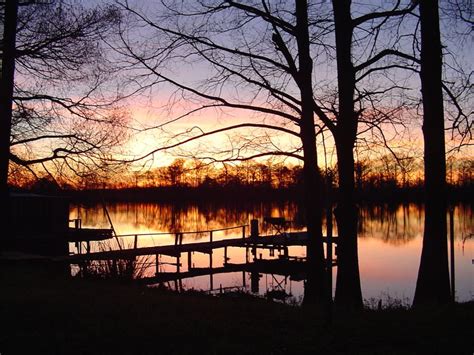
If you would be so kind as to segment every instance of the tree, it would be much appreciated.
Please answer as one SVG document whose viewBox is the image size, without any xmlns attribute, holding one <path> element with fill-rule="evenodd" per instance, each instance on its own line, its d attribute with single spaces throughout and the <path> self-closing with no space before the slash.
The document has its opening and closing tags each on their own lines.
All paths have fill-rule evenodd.
<svg viewBox="0 0 474 355">
<path fill-rule="evenodd" d="M 14 54 L 4 51 L 4 57 L 15 62 L 15 83 L 13 95 L 13 108 L 10 134 L 5 134 L 4 140 L 8 139 L 8 147 L 2 148 L 10 162 L 14 166 L 22 166 L 35 176 L 47 175 L 53 178 L 71 178 L 71 174 L 85 176 L 92 171 L 96 174 L 109 168 L 104 162 L 126 138 L 125 130 L 126 113 L 118 104 L 124 95 L 111 78 L 118 75 L 106 56 L 106 41 L 121 18 L 119 13 L 114 6 L 99 6 L 88 8 L 64 1 L 49 2 L 25 2 L 18 8 L 18 26 L 13 26 Z M 7 1 L 5 7 L 12 3 Z M 13 75 L 10 80 L 13 84 Z"/>
<path fill-rule="evenodd" d="M 439 21 L 438 5 L 437 1 L 420 0 L 421 50 L 421 65 L 420 76 L 422 89 L 423 107 L 424 166 L 425 174 L 425 218 L 424 225 L 423 246 L 417 283 L 413 302 L 415 306 L 432 302 L 441 303 L 449 303 L 450 297 L 447 248 L 446 203 L 446 167 L 442 75 L 442 56 Z"/>
<path fill-rule="evenodd" d="M 412 11 L 415 5 L 409 4 L 403 8 L 399 0 L 391 9 L 372 9 L 356 17 L 352 16 L 352 0 L 333 0 L 335 43 L 337 69 L 337 108 L 332 109 L 335 120 L 331 121 L 323 115 L 319 115 L 333 135 L 337 153 L 338 185 L 337 207 L 335 213 L 339 233 L 338 252 L 338 268 L 335 300 L 336 304 L 346 307 L 359 308 L 363 306 L 358 263 L 357 232 L 358 209 L 354 201 L 355 180 L 354 148 L 359 132 L 359 125 L 363 123 L 380 131 L 384 140 L 382 126 L 385 121 L 395 122 L 394 115 L 390 112 L 389 107 L 380 97 L 401 89 L 398 84 L 379 78 L 375 85 L 378 89 L 370 89 L 374 84 L 369 81 L 372 75 L 386 74 L 389 70 L 399 67 L 395 62 L 384 63 L 385 60 L 396 52 L 386 45 L 379 49 L 378 36 L 388 38 L 381 29 L 393 19 L 399 23 L 401 18 Z M 354 53 L 360 53 L 358 61 L 354 63 Z M 358 4 L 358 12 L 365 10 L 362 4 Z M 370 48 L 368 55 L 364 53 L 366 47 Z M 373 103 L 378 103 L 379 108 Z"/>
<path fill-rule="evenodd" d="M 8 235 L 9 229 L 10 218 L 9 214 L 10 208 L 9 196 L 7 180 L 8 180 L 8 168 L 10 144 L 10 139 L 12 111 L 13 82 L 15 67 L 14 55 L 15 49 L 15 32 L 17 21 L 17 15 L 18 5 L 17 1 L 8 1 L 5 5 L 3 28 L 1 67 L 0 90 L 0 198 L 7 207 L 7 211 L 1 215 L 0 222 L 6 227 Z"/>
</svg>

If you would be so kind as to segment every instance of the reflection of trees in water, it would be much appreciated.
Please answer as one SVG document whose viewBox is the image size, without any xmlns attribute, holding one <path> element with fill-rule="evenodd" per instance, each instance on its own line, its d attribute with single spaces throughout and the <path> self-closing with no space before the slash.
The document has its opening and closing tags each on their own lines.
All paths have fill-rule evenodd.
<svg viewBox="0 0 474 355">
<path fill-rule="evenodd" d="M 387 243 L 395 245 L 402 245 L 419 236 L 423 229 L 423 221 L 422 206 L 414 204 L 403 204 L 397 205 L 383 204 L 381 205 L 365 205 L 360 208 L 359 229 L 359 237 L 371 237 L 380 239 Z"/>
<path fill-rule="evenodd" d="M 197 204 L 191 203 L 186 204 L 146 203 L 123 203 L 109 204 L 107 208 L 115 227 L 120 234 L 124 229 L 145 230 L 160 232 L 172 232 L 209 230 L 248 224 L 250 219 L 256 218 L 262 220 L 264 216 L 281 216 L 293 221 L 296 228 L 302 228 L 301 212 L 296 203 L 292 202 L 273 202 L 275 203 L 223 204 L 202 203 Z M 83 219 L 83 226 L 98 227 L 107 227 L 108 223 L 101 204 L 91 206 L 74 206 L 71 210 L 71 217 L 78 217 Z M 261 223 L 261 231 L 265 232 L 271 227 Z M 237 231 L 228 231 L 227 234 L 235 234 Z M 199 238 L 199 234 L 194 237 Z"/>
<path fill-rule="evenodd" d="M 474 234 L 474 210 L 472 209 L 472 205 L 466 204 L 458 204 L 455 209 L 455 238 L 461 240 L 466 237 L 470 235 Z"/>
<path fill-rule="evenodd" d="M 423 205 L 409 203 L 411 204 L 387 205 L 366 205 L 360 208 L 359 231 L 359 237 L 371 237 L 378 238 L 388 243 L 395 245 L 403 245 L 418 236 L 422 236 L 424 217 L 424 209 Z M 455 207 L 455 239 L 461 239 L 465 234 L 473 233 L 474 227 L 472 205 L 460 204 Z"/>
<path fill-rule="evenodd" d="M 292 221 L 292 228 L 297 230 L 304 227 L 304 211 L 294 202 L 263 202 L 259 203 L 236 204 L 194 203 L 169 204 L 165 203 L 120 203 L 108 204 L 108 209 L 115 227 L 119 233 L 126 233 L 161 232 L 172 232 L 208 230 L 240 225 L 248 224 L 250 219 L 255 218 L 262 221 L 264 216 L 283 217 Z M 358 230 L 360 237 L 368 237 L 377 238 L 394 245 L 403 245 L 421 234 L 423 230 L 423 222 L 424 214 L 422 205 L 412 204 L 393 205 L 385 204 L 383 205 L 366 205 L 361 207 Z M 108 222 L 101 204 L 88 206 L 71 206 L 71 218 L 79 217 L 83 219 L 83 226 L 96 227 L 109 227 Z M 461 238 L 468 233 L 472 233 L 474 228 L 472 205 L 457 205 L 456 210 L 456 217 L 455 232 L 456 238 Z M 261 222 L 260 227 L 262 233 L 271 233 L 271 227 Z M 232 230 L 221 233 L 233 236 L 241 231 Z M 190 235 L 186 238 L 198 239 L 203 235 Z"/>
</svg>

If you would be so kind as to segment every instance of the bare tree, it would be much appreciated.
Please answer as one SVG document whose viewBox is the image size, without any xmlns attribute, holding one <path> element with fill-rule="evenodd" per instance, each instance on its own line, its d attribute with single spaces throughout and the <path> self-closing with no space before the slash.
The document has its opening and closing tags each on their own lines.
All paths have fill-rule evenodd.
<svg viewBox="0 0 474 355">
<path fill-rule="evenodd" d="M 6 59 L 15 61 L 15 75 L 13 97 L 13 109 L 8 138 L 8 147 L 4 149 L 12 166 L 23 166 L 32 174 L 38 176 L 46 174 L 55 179 L 60 178 L 74 180 L 71 176 L 94 174 L 106 169 L 105 158 L 109 158 L 126 137 L 125 126 L 128 115 L 118 102 L 125 96 L 114 78 L 118 74 L 106 55 L 107 49 L 105 40 L 112 35 L 112 30 L 120 21 L 120 14 L 114 6 L 97 6 L 89 9 L 66 1 L 20 3 L 18 18 L 13 35 L 15 42 L 14 55 L 3 52 Z M 13 75 L 9 80 L 13 83 Z"/>
<path fill-rule="evenodd" d="M 7 213 L 2 214 L 0 221 L 2 225 L 7 226 L 7 233 L 9 233 L 9 197 L 7 180 L 8 178 L 8 167 L 9 157 L 12 108 L 13 84 L 15 65 L 14 57 L 15 49 L 15 37 L 18 5 L 17 1 L 10 1 L 5 4 L 4 14 L 2 46 L 0 89 L 0 197 L 7 207 Z"/>
</svg>

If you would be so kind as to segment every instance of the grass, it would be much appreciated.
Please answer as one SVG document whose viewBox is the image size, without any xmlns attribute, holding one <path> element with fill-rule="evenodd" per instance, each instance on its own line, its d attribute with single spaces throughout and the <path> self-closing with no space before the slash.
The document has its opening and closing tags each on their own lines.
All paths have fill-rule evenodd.
<svg viewBox="0 0 474 355">
<path fill-rule="evenodd" d="M 218 298 L 192 293 L 180 295 L 157 289 L 143 289 L 132 284 L 103 280 L 67 279 L 62 275 L 41 266 L 0 265 L 0 351 L 1 355 L 18 354 L 270 354 L 417 354 L 421 353 L 440 354 L 472 354 L 474 350 L 474 302 L 454 306 L 412 310 L 395 307 L 380 311 L 370 310 L 349 314 L 340 312 L 335 314 L 332 326 L 326 329 L 317 310 L 286 306 L 248 297 L 226 297 Z"/>
</svg>

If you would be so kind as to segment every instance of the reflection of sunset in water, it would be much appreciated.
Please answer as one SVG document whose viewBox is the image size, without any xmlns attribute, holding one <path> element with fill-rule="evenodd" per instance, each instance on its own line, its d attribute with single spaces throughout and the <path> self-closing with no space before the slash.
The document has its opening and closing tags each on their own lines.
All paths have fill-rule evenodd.
<svg viewBox="0 0 474 355">
<path fill-rule="evenodd" d="M 385 294 L 398 298 L 411 300 L 416 282 L 422 243 L 424 213 L 420 206 L 412 204 L 394 206 L 365 206 L 361 208 L 359 227 L 359 261 L 363 294 L 364 298 L 381 297 Z M 132 247 L 134 242 L 133 234 L 152 233 L 169 233 L 160 235 L 140 236 L 138 240 L 138 247 L 175 244 L 175 232 L 205 231 L 243 225 L 247 225 L 252 218 L 259 219 L 261 234 L 272 234 L 272 227 L 262 222 L 265 216 L 280 216 L 292 221 L 290 229 L 296 231 L 303 229 L 302 212 L 295 203 L 264 203 L 241 205 L 184 204 L 180 205 L 149 203 L 117 203 L 107 205 L 114 227 L 119 235 L 129 234 L 133 236 L 120 238 L 125 247 Z M 466 239 L 463 252 L 463 239 L 473 233 L 474 227 L 471 208 L 461 205 L 456 207 L 455 218 L 456 286 L 458 300 L 465 301 L 474 298 L 474 266 L 471 261 L 474 257 L 474 238 Z M 210 289 L 212 284 L 213 288 L 236 286 L 249 288 L 252 280 L 251 272 L 233 272 L 224 274 L 217 273 L 212 276 L 201 276 L 182 280 L 182 286 L 186 289 Z M 101 204 L 91 206 L 71 206 L 70 218 L 81 218 L 84 227 L 108 228 L 109 224 Z M 262 274 L 258 281 L 259 291 L 261 295 L 269 288 L 281 285 L 298 299 L 303 293 L 303 282 L 277 276 Z M 246 252 L 244 248 L 230 247 L 227 251 L 228 262 L 234 264 L 245 264 Z M 209 254 L 195 252 L 191 254 L 192 268 L 208 268 L 211 262 Z M 160 256 L 159 272 L 176 272 L 176 257 Z M 145 269 L 143 276 L 153 276 L 156 271 L 155 256 L 138 258 Z M 242 227 L 213 233 L 213 241 L 242 236 Z M 210 241 L 209 231 L 195 234 L 184 234 L 183 243 Z M 212 255 L 212 264 L 215 269 L 224 265 L 224 249 L 215 249 Z M 91 245 L 93 251 L 118 248 L 116 242 L 112 240 Z M 257 250 L 257 258 L 268 259 L 278 259 L 279 251 Z M 305 247 L 289 247 L 289 256 L 305 257 Z M 189 270 L 187 253 L 183 253 L 180 259 L 181 271 Z M 71 244 L 70 251 L 76 252 L 75 246 Z M 244 232 L 249 233 L 249 226 Z"/>
</svg>

